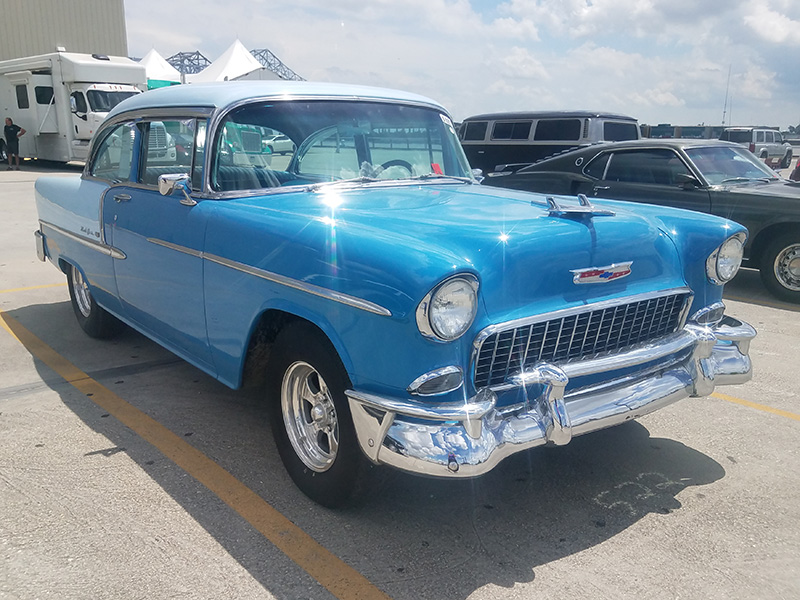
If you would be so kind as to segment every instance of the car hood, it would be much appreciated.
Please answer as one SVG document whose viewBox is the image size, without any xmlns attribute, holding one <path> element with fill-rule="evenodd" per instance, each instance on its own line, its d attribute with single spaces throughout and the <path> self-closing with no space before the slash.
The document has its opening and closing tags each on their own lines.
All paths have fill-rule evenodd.
<svg viewBox="0 0 800 600">
<path fill-rule="evenodd" d="M 734 185 L 721 186 L 724 190 L 733 194 L 745 194 L 750 196 L 769 197 L 779 197 L 795 199 L 800 199 L 800 182 L 779 181 L 745 183 Z"/>
<path fill-rule="evenodd" d="M 270 219 L 280 229 L 293 230 L 294 248 L 317 247 L 313 257 L 295 252 L 270 250 L 270 266 L 283 273 L 316 272 L 313 283 L 354 294 L 389 308 L 394 314 L 412 311 L 431 287 L 454 272 L 473 272 L 481 278 L 483 303 L 493 322 L 608 298 L 686 285 L 677 248 L 659 222 L 612 202 L 615 215 L 583 217 L 551 216 L 545 196 L 473 185 L 423 185 L 383 187 L 375 184 L 353 189 L 334 185 L 315 192 L 244 198 L 226 202 L 226 211 L 272 211 Z M 630 276 L 586 284 L 575 284 L 573 270 L 600 268 L 631 262 Z M 560 203 L 577 205 L 576 197 L 556 197 Z M 298 269 L 298 262 L 317 262 Z M 280 204 L 281 211 L 270 208 Z"/>
</svg>

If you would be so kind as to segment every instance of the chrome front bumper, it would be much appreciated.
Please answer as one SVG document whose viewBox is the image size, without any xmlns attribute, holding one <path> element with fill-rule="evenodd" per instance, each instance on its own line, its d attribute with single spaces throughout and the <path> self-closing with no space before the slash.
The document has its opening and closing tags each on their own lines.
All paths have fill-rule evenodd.
<svg viewBox="0 0 800 600">
<path fill-rule="evenodd" d="M 527 390 L 531 385 L 542 386 L 543 392 L 514 407 L 496 407 L 496 393 L 486 388 L 464 402 L 434 405 L 410 399 L 390 398 L 349 390 L 347 394 L 359 443 L 366 456 L 376 464 L 385 464 L 423 475 L 447 477 L 473 477 L 486 473 L 511 454 L 545 444 L 564 445 L 575 436 L 612 426 L 646 414 L 688 396 L 699 397 L 711 394 L 716 385 L 740 384 L 750 380 L 752 372 L 748 346 L 757 333 L 751 325 L 726 316 L 715 328 L 689 324 L 684 329 L 653 344 L 642 345 L 620 354 L 558 365 L 542 362 L 512 381 Z M 569 379 L 623 369 L 629 374 L 602 384 L 565 392 Z M 642 370 L 631 374 L 638 365 Z"/>
</svg>

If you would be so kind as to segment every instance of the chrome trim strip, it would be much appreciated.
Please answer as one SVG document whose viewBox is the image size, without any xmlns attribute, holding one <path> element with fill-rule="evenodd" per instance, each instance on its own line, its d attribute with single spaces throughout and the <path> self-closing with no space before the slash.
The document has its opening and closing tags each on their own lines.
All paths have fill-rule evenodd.
<svg viewBox="0 0 800 600">
<path fill-rule="evenodd" d="M 282 285 L 375 314 L 382 316 L 392 316 L 391 311 L 377 304 L 352 296 L 300 281 L 235 261 L 161 240 L 156 238 L 147 238 L 148 242 L 185 254 L 210 261 L 223 266 L 230 268 Z"/>
<path fill-rule="evenodd" d="M 392 316 L 391 311 L 377 304 L 352 296 L 300 281 L 284 276 L 211 254 L 203 253 L 204 258 L 221 265 L 282 285 L 304 292 L 382 316 Z"/>
<path fill-rule="evenodd" d="M 199 258 L 203 258 L 204 254 L 202 251 L 193 249 L 168 242 L 155 238 L 147 238 L 148 242 L 173 250 Z"/>
<path fill-rule="evenodd" d="M 126 259 L 126 255 L 120 250 L 101 242 L 98 242 L 87 237 L 79 235 L 48 222 L 40 221 L 40 228 L 47 227 L 53 231 L 87 247 L 113 258 L 122 260 Z"/>
</svg>

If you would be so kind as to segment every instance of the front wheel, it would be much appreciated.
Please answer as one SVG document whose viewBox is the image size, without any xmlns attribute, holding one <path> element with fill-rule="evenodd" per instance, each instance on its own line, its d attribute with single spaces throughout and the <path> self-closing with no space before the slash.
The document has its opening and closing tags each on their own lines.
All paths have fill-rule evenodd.
<svg viewBox="0 0 800 600">
<path fill-rule="evenodd" d="M 345 504 L 353 495 L 365 459 L 359 448 L 345 392 L 349 385 L 349 379 L 333 347 L 325 336 L 310 324 L 299 322 L 287 325 L 276 339 L 268 373 L 269 398 L 272 428 L 279 454 L 288 473 L 300 490 L 317 503 L 332 508 Z"/>
<path fill-rule="evenodd" d="M 70 297 L 73 309 L 79 324 L 85 333 L 91 337 L 101 339 L 108 339 L 114 337 L 124 328 L 124 324 L 97 304 L 92 296 L 88 285 L 81 271 L 75 265 L 69 265 L 67 274 Z"/>
<path fill-rule="evenodd" d="M 777 297 L 789 302 L 800 303 L 800 233 L 790 233 L 779 236 L 768 245 L 762 259 L 760 271 L 762 280 L 766 287 Z"/>
</svg>

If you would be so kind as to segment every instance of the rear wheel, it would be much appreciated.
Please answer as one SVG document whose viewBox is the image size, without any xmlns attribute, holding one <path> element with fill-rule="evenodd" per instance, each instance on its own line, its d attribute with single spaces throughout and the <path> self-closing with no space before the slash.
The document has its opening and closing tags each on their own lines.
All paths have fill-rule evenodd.
<svg viewBox="0 0 800 600">
<path fill-rule="evenodd" d="M 793 152 L 789 151 L 784 157 L 781 163 L 781 168 L 786 168 L 790 167 L 793 156 Z"/>
<path fill-rule="evenodd" d="M 358 445 L 345 391 L 349 386 L 349 379 L 332 345 L 316 328 L 306 322 L 296 322 L 286 326 L 277 337 L 268 369 L 268 384 L 272 428 L 280 456 L 287 471 L 300 490 L 317 503 L 330 507 L 337 507 L 346 503 L 353 495 L 365 460 Z"/>
<path fill-rule="evenodd" d="M 775 296 L 789 302 L 800 303 L 800 233 L 790 233 L 779 236 L 768 245 L 763 256 L 760 271 L 763 283 Z"/>
<path fill-rule="evenodd" d="M 67 274 L 70 297 L 73 309 L 79 324 L 85 333 L 91 337 L 101 339 L 107 339 L 115 336 L 124 328 L 124 324 L 97 304 L 92 296 L 87 283 L 82 273 L 76 266 L 70 265 Z"/>
</svg>

